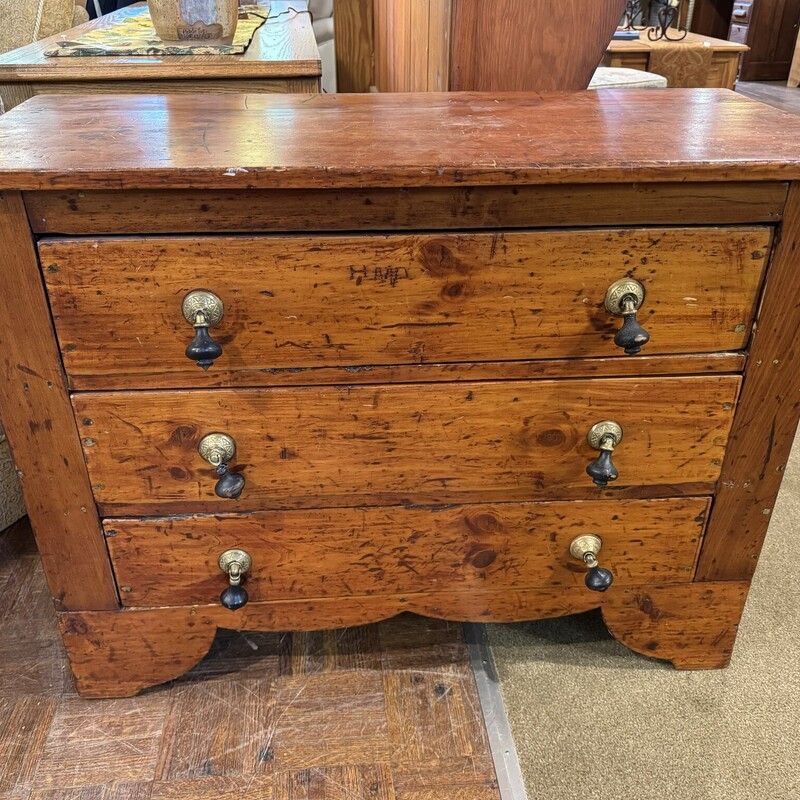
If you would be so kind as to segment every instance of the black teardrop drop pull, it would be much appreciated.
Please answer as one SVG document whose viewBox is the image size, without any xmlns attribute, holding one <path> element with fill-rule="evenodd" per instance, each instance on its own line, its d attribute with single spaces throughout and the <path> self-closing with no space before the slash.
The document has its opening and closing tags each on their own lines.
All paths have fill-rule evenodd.
<svg viewBox="0 0 800 800">
<path fill-rule="evenodd" d="M 252 565 L 252 559 L 248 552 L 238 548 L 234 548 L 225 551 L 219 556 L 218 563 L 221 570 L 227 575 L 229 584 L 220 594 L 220 602 L 223 607 L 234 611 L 244 606 L 249 600 L 248 592 L 241 584 Z"/>
<path fill-rule="evenodd" d="M 601 488 L 605 488 L 609 483 L 618 479 L 619 473 L 614 464 L 612 458 L 613 448 L 602 447 L 599 456 L 586 467 L 586 472 L 592 479 L 594 484 Z"/>
<path fill-rule="evenodd" d="M 223 351 L 220 345 L 210 337 L 208 326 L 204 324 L 195 324 L 195 335 L 193 339 L 186 349 L 185 354 L 188 358 L 195 361 L 202 369 L 207 370 L 212 366 L 215 360 L 221 357 Z"/>
<path fill-rule="evenodd" d="M 569 551 L 570 555 L 582 562 L 588 569 L 583 581 L 589 590 L 596 592 L 606 592 L 614 582 L 614 577 L 610 570 L 599 566 L 598 557 L 603 544 L 602 540 L 598 535 L 591 533 L 585 533 L 575 537 L 570 544 Z"/>
<path fill-rule="evenodd" d="M 246 482 L 244 475 L 240 473 L 231 473 L 226 463 L 223 463 L 216 467 L 216 472 L 219 478 L 215 486 L 215 493 L 221 498 L 239 500 Z"/>
<path fill-rule="evenodd" d="M 186 357 L 192 360 L 204 370 L 208 370 L 223 353 L 221 346 L 211 337 L 209 330 L 220 323 L 224 314 L 224 308 L 222 300 L 213 292 L 203 289 L 195 289 L 185 296 L 182 303 L 182 312 L 184 319 L 195 328 L 194 338 L 185 350 Z"/>
<path fill-rule="evenodd" d="M 221 498 L 226 499 L 238 500 L 243 492 L 246 482 L 245 476 L 240 472 L 231 472 L 228 465 L 230 461 L 236 454 L 236 444 L 233 438 L 227 434 L 216 432 L 207 434 L 202 438 L 198 445 L 198 451 L 203 458 L 214 467 L 217 479 L 214 489 L 216 495 Z"/>
<path fill-rule="evenodd" d="M 623 314 L 623 326 L 617 333 L 614 338 L 614 342 L 618 347 L 622 348 L 627 355 L 636 355 L 640 353 L 643 346 L 649 342 L 650 338 L 650 334 L 639 324 L 637 316 L 637 310 L 634 304 L 634 298 L 629 297 L 624 300 L 625 307 L 632 309 Z"/>
<path fill-rule="evenodd" d="M 603 488 L 619 478 L 619 473 L 613 462 L 612 455 L 616 446 L 621 442 L 623 435 L 623 430 L 620 424 L 612 420 L 606 420 L 597 423 L 592 426 L 587 435 L 587 441 L 592 448 L 599 451 L 598 457 L 587 465 L 586 471 L 596 486 Z"/>
<path fill-rule="evenodd" d="M 242 607 L 247 603 L 249 598 L 248 593 L 244 587 L 240 585 L 227 587 L 220 595 L 220 601 L 223 606 L 230 610 L 236 610 Z"/>
<path fill-rule="evenodd" d="M 613 574 L 608 570 L 599 566 L 595 566 L 586 573 L 585 580 L 585 584 L 590 590 L 598 592 L 605 592 L 613 583 Z"/>
<path fill-rule="evenodd" d="M 627 355 L 636 355 L 640 353 L 643 346 L 649 342 L 651 336 L 638 321 L 638 312 L 644 303 L 645 291 L 643 284 L 631 278 L 624 278 L 611 284 L 606 293 L 604 304 L 607 311 L 612 315 L 623 318 L 623 325 L 614 338 L 615 345 L 623 349 Z"/>
</svg>

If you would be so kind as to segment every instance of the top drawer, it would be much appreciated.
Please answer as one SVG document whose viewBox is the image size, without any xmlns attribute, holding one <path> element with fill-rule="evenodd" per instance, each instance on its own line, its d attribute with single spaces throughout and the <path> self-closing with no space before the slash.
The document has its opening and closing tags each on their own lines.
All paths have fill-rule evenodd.
<svg viewBox="0 0 800 800">
<path fill-rule="evenodd" d="M 42 240 L 38 245 L 64 360 L 73 388 L 129 386 L 205 386 L 226 384 L 234 373 L 298 368 L 613 356 L 626 357 L 612 340 L 622 321 L 607 312 L 603 304 L 608 287 L 620 278 L 634 277 L 647 291 L 640 317 L 652 338 L 642 353 L 669 354 L 731 350 L 745 346 L 771 241 L 771 228 L 760 227 L 575 230 L 469 234 L 168 237 Z M 195 289 L 211 290 L 223 300 L 225 314 L 211 333 L 223 352 L 206 374 L 183 354 L 194 333 L 181 311 L 183 296 Z"/>
</svg>

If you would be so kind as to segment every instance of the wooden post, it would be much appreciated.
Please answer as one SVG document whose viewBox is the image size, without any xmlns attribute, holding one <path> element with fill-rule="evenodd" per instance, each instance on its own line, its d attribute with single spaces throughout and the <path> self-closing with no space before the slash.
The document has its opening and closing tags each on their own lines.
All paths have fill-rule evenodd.
<svg viewBox="0 0 800 800">
<path fill-rule="evenodd" d="M 0 377 L 3 389 L 0 395 L 0 412 L 21 480 L 25 501 L 56 607 L 60 610 L 111 610 L 119 607 L 107 550 L 87 474 L 42 281 L 33 240 L 20 193 L 14 192 L 0 193 L 0 242 L 4 243 L 0 265 L 0 280 L 5 288 L 0 295 Z"/>
</svg>

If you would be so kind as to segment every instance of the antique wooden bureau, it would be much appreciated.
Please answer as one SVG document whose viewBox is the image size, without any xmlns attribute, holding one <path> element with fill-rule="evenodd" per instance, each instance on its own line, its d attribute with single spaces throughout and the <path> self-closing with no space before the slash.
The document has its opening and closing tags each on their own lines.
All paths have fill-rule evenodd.
<svg viewBox="0 0 800 800">
<path fill-rule="evenodd" d="M 602 609 L 608 628 L 626 646 L 688 669 L 726 666 L 800 412 L 800 121 L 721 89 L 538 95 L 180 96 L 36 97 L 0 119 L 0 223 L 2 411 L 78 688 L 86 696 L 123 696 L 179 675 L 205 656 L 217 629 L 300 629 L 338 627 L 375 621 L 407 610 L 455 620 L 513 621 Z"/>
</svg>

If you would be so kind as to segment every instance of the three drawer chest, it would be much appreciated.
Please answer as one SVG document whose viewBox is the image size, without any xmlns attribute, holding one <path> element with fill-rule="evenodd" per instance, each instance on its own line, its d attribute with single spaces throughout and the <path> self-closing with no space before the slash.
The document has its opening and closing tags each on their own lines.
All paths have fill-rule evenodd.
<svg viewBox="0 0 800 800">
<path fill-rule="evenodd" d="M 8 434 L 78 690 L 87 697 L 125 696 L 176 677 L 204 658 L 218 628 L 261 630 L 333 628 L 372 622 L 406 611 L 454 620 L 517 621 L 601 609 L 608 628 L 626 646 L 684 669 L 726 666 L 800 414 L 800 121 L 724 90 L 625 91 L 545 95 L 113 96 L 36 97 L 0 118 L 0 320 L 1 418 Z"/>
</svg>

